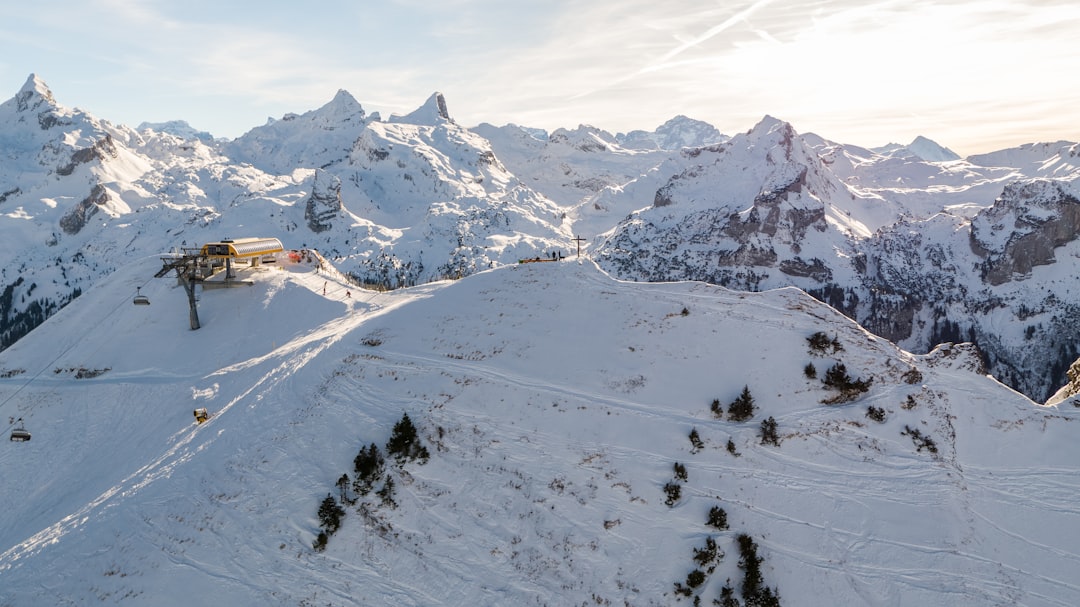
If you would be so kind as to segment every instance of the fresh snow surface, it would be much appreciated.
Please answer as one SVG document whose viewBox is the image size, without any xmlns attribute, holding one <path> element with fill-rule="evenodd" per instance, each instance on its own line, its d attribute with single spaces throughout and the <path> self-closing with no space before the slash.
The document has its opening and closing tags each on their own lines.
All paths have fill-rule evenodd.
<svg viewBox="0 0 1080 607">
<path fill-rule="evenodd" d="M 979 372 L 970 349 L 947 345 L 921 357 L 902 351 L 793 288 L 746 294 L 700 283 L 627 283 L 614 280 L 586 260 L 512 265 L 461 279 L 382 293 L 353 290 L 331 269 L 283 260 L 244 274 L 254 286 L 198 291 L 201 330 L 190 331 L 186 298 L 174 278 L 150 279 L 159 266 L 152 257 L 121 267 L 0 356 L 0 414 L 25 419 L 32 441 L 0 443 L 0 605 L 691 605 L 673 591 L 695 567 L 693 554 L 711 536 L 725 555 L 695 593 L 710 605 L 727 579 L 741 584 L 735 535 L 747 532 L 759 546 L 764 583 L 779 590 L 784 605 L 1075 605 L 1080 594 L 1080 447 L 1075 439 L 1080 411 L 1070 403 L 1043 408 Z M 404 412 L 417 426 L 431 460 L 388 466 L 397 486 L 394 509 L 370 494 L 351 507 L 323 553 L 311 549 L 319 527 L 315 512 L 364 444 L 384 444 Z M 834 394 L 803 372 L 812 363 L 819 377 L 840 360 L 854 378 L 873 379 L 869 392 L 846 404 L 821 404 Z M 733 401 L 747 385 L 759 409 L 749 422 L 715 419 L 709 403 Z M 665 491 L 678 461 L 688 470 L 679 501 L 665 506 Z M 805 339 L 820 330 L 844 349 L 815 356 Z M 780 446 L 760 444 L 759 423 L 770 416 L 778 423 Z M 704 524 L 712 506 L 724 508 L 731 527 L 720 531 Z M 932 439 L 938 452 L 919 449 L 905 427 Z M 191 418 L 194 407 L 207 407 L 214 416 L 200 427 Z M 149 307 L 130 304 L 137 287 L 153 301 Z M 869 405 L 887 412 L 883 424 L 866 418 Z M 687 437 L 695 428 L 704 444 L 696 450 Z M 78 368 L 102 373 L 78 380 Z"/>
</svg>

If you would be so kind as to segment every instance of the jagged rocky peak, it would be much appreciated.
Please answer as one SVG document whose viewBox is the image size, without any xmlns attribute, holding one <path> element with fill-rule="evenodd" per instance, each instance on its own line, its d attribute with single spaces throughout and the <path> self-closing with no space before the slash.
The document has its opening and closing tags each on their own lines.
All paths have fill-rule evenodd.
<svg viewBox="0 0 1080 607">
<path fill-rule="evenodd" d="M 254 132 L 285 123 L 307 123 L 326 130 L 334 130 L 339 127 L 351 124 L 363 124 L 366 118 L 366 114 L 360 103 L 349 93 L 343 89 L 339 89 L 331 101 L 316 109 L 301 114 L 287 113 L 279 120 L 269 117 L 265 125 L 258 127 L 249 132 Z"/>
<path fill-rule="evenodd" d="M 753 148 L 763 148 L 769 150 L 766 160 L 771 163 L 778 164 L 792 163 L 803 164 L 807 162 L 812 158 L 819 159 L 816 153 L 802 139 L 791 124 L 785 121 L 767 115 L 746 133 L 746 146 Z"/>
<path fill-rule="evenodd" d="M 40 111 L 42 103 L 51 107 L 45 109 L 52 109 L 56 106 L 56 102 L 51 91 L 44 81 L 35 74 L 32 73 L 15 97 L 18 111 Z"/>
<path fill-rule="evenodd" d="M 794 130 L 793 126 L 787 122 L 767 114 L 746 133 L 750 138 L 760 138 L 778 130 L 782 130 L 793 134 Z"/>
<path fill-rule="evenodd" d="M 1055 259 L 1054 250 L 1076 239 L 1080 229 L 1080 200 L 1067 184 L 1061 181 L 1044 179 L 1030 179 L 1010 182 L 991 207 L 979 213 L 972 221 L 970 243 L 973 252 L 984 260 L 982 267 L 982 278 L 994 285 L 1029 276 L 1033 267 L 1053 263 Z"/>
<path fill-rule="evenodd" d="M 445 122 L 454 123 L 448 112 L 446 101 L 442 93 L 434 92 L 420 108 L 404 116 L 392 115 L 387 122 L 431 126 L 435 126 Z"/>
<path fill-rule="evenodd" d="M 323 119 L 327 121 L 340 122 L 363 121 L 366 115 L 364 110 L 361 105 L 350 93 L 343 89 L 339 89 L 331 101 L 314 112 L 314 117 Z"/>
<path fill-rule="evenodd" d="M 579 125 L 576 129 L 570 130 L 563 128 L 558 129 L 549 134 L 548 143 L 565 145 L 584 152 L 600 152 L 607 151 L 613 147 L 620 147 L 615 136 L 601 129 L 588 125 Z"/>
</svg>

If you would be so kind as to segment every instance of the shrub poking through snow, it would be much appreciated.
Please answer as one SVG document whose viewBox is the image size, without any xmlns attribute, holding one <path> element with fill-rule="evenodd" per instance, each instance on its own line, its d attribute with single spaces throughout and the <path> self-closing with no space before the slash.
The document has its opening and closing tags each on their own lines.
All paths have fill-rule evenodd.
<svg viewBox="0 0 1080 607">
<path fill-rule="evenodd" d="M 666 495 L 665 504 L 670 507 L 673 507 L 677 501 L 681 498 L 681 484 L 673 481 L 670 481 L 664 485 L 664 491 Z"/>
<path fill-rule="evenodd" d="M 706 523 L 709 526 L 719 530 L 724 530 L 728 529 L 727 515 L 725 510 L 719 506 L 713 506 L 709 511 Z"/>
<path fill-rule="evenodd" d="M 698 566 L 705 569 L 707 573 L 712 573 L 715 568 L 717 562 L 723 558 L 724 554 L 719 549 L 715 540 L 711 537 L 707 537 L 704 548 L 694 548 L 694 560 Z"/>
<path fill-rule="evenodd" d="M 827 370 L 822 381 L 825 386 L 837 390 L 840 394 L 823 402 L 831 404 L 846 402 L 855 399 L 860 394 L 868 391 L 873 380 L 852 380 L 844 364 L 838 362 Z"/>
<path fill-rule="evenodd" d="M 880 423 L 884 422 L 886 418 L 886 412 L 883 408 L 877 407 L 870 405 L 867 409 L 866 417 L 870 418 L 870 419 Z"/>
<path fill-rule="evenodd" d="M 936 444 L 931 437 L 922 435 L 921 431 L 917 429 L 913 429 L 906 425 L 905 428 L 901 435 L 905 435 L 910 436 L 917 449 L 917 452 L 921 452 L 925 447 L 931 454 L 936 454 L 938 451 Z"/>
<path fill-rule="evenodd" d="M 807 339 L 811 353 L 822 355 L 835 353 L 843 350 L 843 346 L 834 335 L 831 339 L 825 332 L 819 331 L 808 337 Z"/>
<path fill-rule="evenodd" d="M 693 428 L 689 435 L 689 439 L 692 445 L 692 449 L 691 453 L 696 453 L 700 451 L 704 448 L 704 444 L 696 428 Z"/>
<path fill-rule="evenodd" d="M 685 465 L 675 461 L 673 467 L 675 479 L 684 482 L 688 482 L 688 476 L 687 471 Z"/>
</svg>

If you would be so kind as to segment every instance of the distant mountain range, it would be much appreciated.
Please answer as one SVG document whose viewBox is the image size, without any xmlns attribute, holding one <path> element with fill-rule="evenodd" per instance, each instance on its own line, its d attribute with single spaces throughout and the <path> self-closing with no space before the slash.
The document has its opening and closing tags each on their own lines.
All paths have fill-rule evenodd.
<svg viewBox="0 0 1080 607">
<path fill-rule="evenodd" d="M 32 74 L 14 97 L 0 105 L 0 231 L 7 263 L 0 270 L 0 345 L 6 347 L 117 268 L 141 258 L 226 237 L 275 236 L 292 248 L 315 248 L 359 284 L 391 289 L 465 275 L 557 251 L 576 251 L 575 236 L 586 237 L 586 252 L 616 277 L 641 281 L 702 280 L 744 291 L 797 286 L 912 352 L 926 352 L 939 342 L 975 342 L 990 374 L 1039 401 L 1064 384 L 1080 340 L 1080 291 L 1071 293 L 1078 255 L 1077 143 L 1037 143 L 964 159 L 925 137 L 876 149 L 837 143 L 768 116 L 748 131 L 728 137 L 706 123 L 679 116 L 652 131 L 612 134 L 586 125 L 549 132 L 515 125 L 465 127 L 454 122 L 446 99 L 438 92 L 406 116 L 369 115 L 346 90 L 321 108 L 268 121 L 233 140 L 217 139 L 180 121 L 126 128 L 61 105 L 41 79 Z"/>
</svg>

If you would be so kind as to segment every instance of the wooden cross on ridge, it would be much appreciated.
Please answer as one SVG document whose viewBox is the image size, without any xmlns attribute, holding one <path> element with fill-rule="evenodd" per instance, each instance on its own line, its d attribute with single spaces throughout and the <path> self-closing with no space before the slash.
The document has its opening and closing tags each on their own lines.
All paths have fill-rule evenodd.
<svg viewBox="0 0 1080 607">
<path fill-rule="evenodd" d="M 577 242 L 577 258 L 580 259 L 581 253 L 581 243 L 587 240 L 577 235 L 577 237 L 571 240 Z"/>
</svg>

